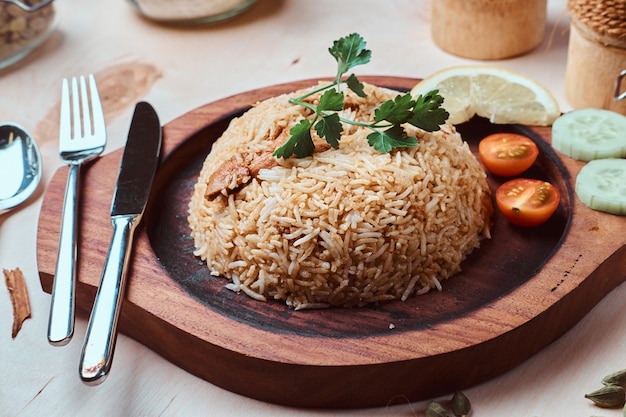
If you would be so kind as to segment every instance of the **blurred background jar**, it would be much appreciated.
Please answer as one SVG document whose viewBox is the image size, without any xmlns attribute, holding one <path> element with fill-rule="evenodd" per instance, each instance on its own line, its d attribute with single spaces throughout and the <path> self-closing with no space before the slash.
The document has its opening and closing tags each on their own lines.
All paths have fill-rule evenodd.
<svg viewBox="0 0 626 417">
<path fill-rule="evenodd" d="M 616 100 L 619 95 L 617 90 L 623 91 L 624 86 L 622 72 L 626 67 L 626 0 L 568 0 L 568 7 L 570 18 L 570 33 L 566 71 L 566 96 L 571 105 L 575 108 L 591 107 L 612 110 L 626 115 L 626 100 Z"/>
<path fill-rule="evenodd" d="M 54 30 L 56 21 L 56 16 L 52 0 L 22 0 L 0 0 L 0 68 L 4 68 L 22 59 L 46 40 Z"/>
<path fill-rule="evenodd" d="M 174 25 L 201 25 L 214 23 L 231 18 L 241 13 L 254 4 L 257 0 L 129 0 L 141 14 L 150 19 L 160 23 Z"/>
<path fill-rule="evenodd" d="M 431 22 L 433 42 L 443 50 L 461 57 L 479 60 L 494 60 L 514 57 L 528 52 L 537 47 L 544 38 L 547 16 L 547 0 L 431 0 Z"/>
</svg>

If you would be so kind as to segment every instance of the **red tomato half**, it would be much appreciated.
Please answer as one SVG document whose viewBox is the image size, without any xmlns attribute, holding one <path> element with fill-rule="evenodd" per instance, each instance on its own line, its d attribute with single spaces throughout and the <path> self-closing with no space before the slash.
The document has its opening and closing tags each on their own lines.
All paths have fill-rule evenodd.
<svg viewBox="0 0 626 417">
<path fill-rule="evenodd" d="M 560 194 L 557 188 L 551 184 L 542 180 L 518 178 L 507 182 L 498 187 L 495 194 L 496 203 L 501 213 L 512 223 L 520 226 L 529 227 L 536 226 L 545 222 L 552 216 L 557 209 L 560 201 Z"/>
<path fill-rule="evenodd" d="M 529 138 L 520 134 L 510 133 L 496 133 L 488 136 L 481 140 L 479 144 L 479 157 L 482 163 L 488 171 L 496 175 L 507 177 L 518 175 L 530 168 L 536 160 L 539 153 L 537 145 Z"/>
</svg>

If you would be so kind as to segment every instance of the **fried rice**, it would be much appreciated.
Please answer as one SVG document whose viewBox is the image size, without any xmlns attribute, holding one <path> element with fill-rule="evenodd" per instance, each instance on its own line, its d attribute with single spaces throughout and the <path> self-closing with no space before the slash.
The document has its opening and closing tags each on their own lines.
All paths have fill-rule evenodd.
<svg viewBox="0 0 626 417">
<path fill-rule="evenodd" d="M 214 144 L 205 161 L 190 201 L 188 220 L 198 257 L 205 261 L 212 275 L 223 277 L 228 288 L 260 300 L 281 300 L 296 309 L 336 306 L 352 307 L 408 297 L 442 287 L 442 282 L 460 271 L 463 260 L 490 235 L 491 199 L 485 171 L 452 125 L 443 125 L 440 131 L 431 133 L 409 126 L 404 129 L 419 140 L 416 147 L 394 149 L 388 154 L 376 151 L 367 142 L 368 129 L 346 124 L 338 149 L 328 148 L 321 139 L 315 138 L 317 150 L 311 157 L 278 159 L 270 155 L 288 136 L 290 128 L 305 117 L 312 117 L 311 111 L 288 102 L 289 97 L 301 96 L 302 91 L 271 98 L 258 103 L 240 117 L 233 119 L 225 132 Z M 380 103 L 396 96 L 398 92 L 365 84 L 365 99 L 346 90 L 342 117 L 362 121 L 370 121 Z"/>
</svg>

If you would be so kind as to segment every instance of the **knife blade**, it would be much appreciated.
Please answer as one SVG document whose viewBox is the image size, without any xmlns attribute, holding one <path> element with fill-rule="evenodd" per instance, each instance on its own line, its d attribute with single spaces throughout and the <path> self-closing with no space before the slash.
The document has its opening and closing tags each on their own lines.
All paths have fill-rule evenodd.
<svg viewBox="0 0 626 417">
<path fill-rule="evenodd" d="M 138 102 L 135 108 L 120 166 L 117 183 L 110 212 L 113 231 L 109 248 L 95 299 L 81 353 L 79 372 L 82 381 L 88 385 L 97 385 L 104 381 L 109 372 L 113 356 L 117 334 L 117 324 L 124 294 L 128 263 L 131 252 L 134 233 L 143 216 L 158 163 L 162 138 L 162 131 L 159 119 L 154 109 L 148 102 Z"/>
</svg>

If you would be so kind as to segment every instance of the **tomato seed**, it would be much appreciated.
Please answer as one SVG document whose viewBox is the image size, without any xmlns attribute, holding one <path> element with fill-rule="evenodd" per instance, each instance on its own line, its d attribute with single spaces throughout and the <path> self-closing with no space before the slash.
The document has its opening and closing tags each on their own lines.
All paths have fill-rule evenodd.
<svg viewBox="0 0 626 417">
<path fill-rule="evenodd" d="M 526 156 L 529 152 L 528 146 L 522 144 L 522 145 L 517 146 L 510 148 L 505 149 L 497 153 L 497 157 L 501 159 L 520 158 Z"/>
<path fill-rule="evenodd" d="M 532 201 L 535 204 L 544 204 L 550 200 L 550 195 L 551 185 L 546 182 L 536 187 L 535 193 L 533 194 Z"/>
</svg>

